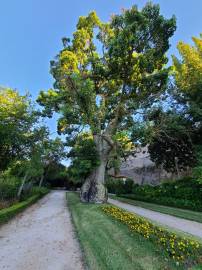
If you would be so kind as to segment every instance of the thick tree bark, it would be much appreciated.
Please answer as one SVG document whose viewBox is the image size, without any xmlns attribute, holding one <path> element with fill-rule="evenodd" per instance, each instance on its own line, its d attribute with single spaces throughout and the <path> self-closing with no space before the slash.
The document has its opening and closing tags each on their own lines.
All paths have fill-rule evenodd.
<svg viewBox="0 0 202 270">
<path fill-rule="evenodd" d="M 80 197 L 83 202 L 105 203 L 107 200 L 107 190 L 105 186 L 105 178 L 106 166 L 109 159 L 110 153 L 115 146 L 115 144 L 112 139 L 112 135 L 116 133 L 118 123 L 120 119 L 120 115 L 122 110 L 122 105 L 121 101 L 118 105 L 116 110 L 114 119 L 109 123 L 106 129 L 102 134 L 98 134 L 94 135 L 94 141 L 96 145 L 97 152 L 99 156 L 100 164 L 90 175 L 86 180 L 83 185 L 81 189 Z"/>
<path fill-rule="evenodd" d="M 99 157 L 100 163 L 98 167 L 96 167 L 85 181 L 81 189 L 81 191 L 80 195 L 81 201 L 86 202 L 103 203 L 107 201 L 107 190 L 105 186 L 105 177 L 106 167 L 112 147 L 112 143 L 108 142 L 105 136 L 99 135 L 101 136 L 96 135 L 94 138 L 97 150 Z"/>
</svg>

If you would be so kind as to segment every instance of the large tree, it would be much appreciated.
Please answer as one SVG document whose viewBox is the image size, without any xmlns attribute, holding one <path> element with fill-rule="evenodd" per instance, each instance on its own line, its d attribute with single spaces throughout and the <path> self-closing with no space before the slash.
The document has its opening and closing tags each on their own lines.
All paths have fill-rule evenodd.
<svg viewBox="0 0 202 270">
<path fill-rule="evenodd" d="M 41 92 L 38 98 L 38 102 L 45 107 L 44 114 L 50 117 L 54 111 L 58 112 L 62 115 L 58 122 L 58 130 L 62 133 L 74 136 L 84 128 L 91 131 L 99 158 L 99 164 L 86 179 L 81 190 L 81 201 L 105 202 L 107 198 L 106 189 L 104 185 L 106 165 L 115 145 L 113 138 L 117 132 L 132 124 L 134 120 L 133 115 L 142 104 L 155 98 L 160 91 L 164 88 L 167 82 L 168 70 L 165 66 L 167 59 L 165 55 L 169 47 L 169 39 L 175 31 L 175 18 L 167 19 L 160 15 L 159 6 L 149 3 L 140 11 L 135 5 L 131 9 L 125 10 L 119 15 L 114 15 L 108 23 L 102 23 L 94 11 L 87 16 L 79 18 L 76 29 L 71 39 L 63 38 L 64 47 L 51 63 L 51 72 L 55 80 L 54 87 L 46 92 Z"/>
</svg>

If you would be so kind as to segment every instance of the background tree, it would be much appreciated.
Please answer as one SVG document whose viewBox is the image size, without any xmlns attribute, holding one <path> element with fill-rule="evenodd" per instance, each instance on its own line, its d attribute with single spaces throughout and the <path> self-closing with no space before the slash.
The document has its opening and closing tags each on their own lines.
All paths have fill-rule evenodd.
<svg viewBox="0 0 202 270">
<path fill-rule="evenodd" d="M 194 130 L 192 121 L 184 116 L 183 111 L 169 110 L 165 108 L 159 106 L 153 108 L 146 113 L 144 117 L 141 121 L 139 125 L 134 125 L 132 128 L 132 137 L 135 142 L 137 142 L 143 146 L 148 146 L 148 151 L 150 155 L 151 160 L 158 166 L 163 167 L 166 171 L 176 173 L 179 178 L 182 171 L 186 171 L 193 167 L 196 163 L 196 155 L 194 147 L 192 140 Z"/>
<path fill-rule="evenodd" d="M 178 101 L 182 103 L 186 106 L 187 111 L 196 123 L 198 121 L 198 127 L 202 125 L 202 90 L 201 92 L 202 86 L 202 33 L 199 38 L 193 37 L 194 46 L 189 45 L 182 42 L 179 42 L 177 47 L 181 57 L 181 59 L 176 58 L 178 57 L 173 56 L 174 77 L 176 86 L 175 93 L 178 98 Z"/>
<path fill-rule="evenodd" d="M 106 23 L 101 22 L 95 12 L 91 12 L 87 17 L 80 17 L 72 39 L 63 39 L 64 48 L 60 51 L 55 60 L 51 62 L 51 72 L 55 80 L 54 87 L 46 92 L 41 92 L 37 100 L 44 108 L 44 115 L 51 116 L 54 110 L 62 115 L 58 123 L 58 130 L 62 133 L 75 136 L 84 127 L 91 131 L 100 163 L 85 180 L 81 190 L 81 201 L 105 202 L 107 197 L 105 186 L 105 172 L 110 154 L 115 145 L 113 137 L 118 131 L 125 129 L 133 122 L 133 116 L 138 108 L 147 101 L 151 102 L 167 83 L 168 71 L 165 67 L 167 60 L 165 54 L 169 47 L 169 39 L 175 31 L 175 18 L 166 19 L 161 15 L 157 5 L 147 4 L 140 12 L 136 6 L 122 12 L 122 14 L 113 16 L 110 22 Z"/>
<path fill-rule="evenodd" d="M 39 186 L 43 186 L 42 185 L 44 178 L 47 180 L 50 175 L 50 171 L 54 168 L 58 167 L 59 171 L 58 174 L 58 176 L 62 170 L 62 175 L 64 171 L 62 164 L 60 164 L 61 161 L 66 159 L 67 156 L 65 152 L 65 146 L 61 139 L 57 137 L 54 139 L 50 139 L 48 136 L 45 140 L 41 141 L 41 147 L 42 153 L 41 151 L 42 156 L 42 160 L 44 172 L 41 176 L 39 184 Z"/>
<path fill-rule="evenodd" d="M 33 151 L 31 158 L 28 160 L 24 160 L 19 164 L 21 165 L 20 172 L 23 177 L 20 185 L 18 191 L 17 195 L 20 199 L 23 190 L 28 181 L 31 183 L 30 180 L 32 180 L 40 177 L 44 172 L 43 166 L 40 154 L 40 152 L 35 150 L 36 151 Z"/>
<path fill-rule="evenodd" d="M 32 133 L 34 126 L 37 122 L 37 117 L 36 112 L 33 107 L 27 95 L 21 97 L 18 92 L 9 88 L 0 88 L 0 171 L 6 169 L 9 165 L 12 162 L 16 159 L 26 154 L 30 145 L 31 141 Z"/>
<path fill-rule="evenodd" d="M 190 45 L 183 42 L 179 42 L 177 46 L 181 57 L 181 59 L 176 58 L 178 57 L 173 56 L 174 75 L 175 83 L 174 94 L 177 100 L 184 108 L 184 113 L 193 123 L 193 132 L 192 139 L 195 149 L 197 160 L 197 165 L 194 171 L 194 176 L 201 181 L 202 177 L 202 162 L 201 158 L 202 132 L 202 76 L 202 33 L 199 38 L 195 37 L 192 38 L 193 42 L 193 46 Z"/>
<path fill-rule="evenodd" d="M 44 175 L 44 147 L 43 143 L 45 139 L 48 139 L 49 132 L 48 132 L 47 128 L 42 126 L 43 127 L 39 127 L 33 128 L 32 132 L 28 135 L 29 139 L 30 146 L 25 155 L 20 156 L 17 161 L 13 165 L 11 171 L 15 176 L 21 177 L 21 185 L 19 186 L 18 193 L 18 197 L 20 197 L 24 188 L 26 184 L 30 183 L 30 187 L 35 181 L 36 183 L 40 177 Z"/>
<path fill-rule="evenodd" d="M 153 127 L 154 131 L 148 148 L 151 158 L 151 160 L 155 162 L 157 166 L 161 164 L 166 171 L 170 171 L 176 173 L 180 177 L 182 171 L 186 171 L 191 168 L 196 164 L 196 157 L 192 140 L 192 133 L 193 131 L 192 126 L 192 122 L 187 119 L 182 115 L 178 112 L 172 111 L 168 111 L 164 112 L 159 109 L 153 111 L 149 118 L 152 122 Z"/>
<path fill-rule="evenodd" d="M 72 182 L 73 181 L 76 184 L 83 184 L 85 180 L 95 168 L 99 165 L 99 161 L 97 153 L 95 144 L 93 140 L 93 136 L 89 133 L 84 132 L 79 135 L 73 140 L 69 143 L 68 144 L 69 146 L 73 146 L 68 155 L 71 159 L 71 163 L 68 169 L 68 176 Z"/>
<path fill-rule="evenodd" d="M 141 124 L 137 126 L 133 126 L 133 137 L 136 141 L 141 138 L 141 142 L 149 145 L 148 149 L 152 160 L 158 165 L 162 165 L 167 171 L 171 171 L 179 174 L 180 172 L 188 168 L 192 168 L 196 165 L 197 159 L 200 161 L 200 153 L 197 154 L 198 149 L 200 149 L 202 129 L 201 120 L 202 120 L 201 101 L 202 60 L 201 54 L 202 50 L 202 40 L 197 38 L 193 38 L 194 44 L 196 46 L 191 46 L 182 42 L 179 42 L 178 49 L 182 59 L 180 60 L 173 56 L 173 78 L 169 88 L 160 98 L 158 103 L 161 104 L 161 107 L 155 108 L 146 113 L 146 117 L 143 117 Z M 194 170 L 196 175 L 198 175 L 200 166 Z"/>
<path fill-rule="evenodd" d="M 53 187 L 69 187 L 70 180 L 69 179 L 68 174 L 68 170 L 66 166 L 59 162 L 53 162 L 55 161 L 51 162 L 50 166 L 48 166 L 48 169 L 45 169 L 44 180 L 44 184 Z"/>
</svg>

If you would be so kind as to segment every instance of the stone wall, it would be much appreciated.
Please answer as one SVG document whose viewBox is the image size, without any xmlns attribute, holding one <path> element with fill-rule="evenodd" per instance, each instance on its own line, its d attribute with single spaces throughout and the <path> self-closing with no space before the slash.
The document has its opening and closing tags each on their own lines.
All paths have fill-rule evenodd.
<svg viewBox="0 0 202 270">
<path fill-rule="evenodd" d="M 142 184 L 158 185 L 162 180 L 167 180 L 176 179 L 177 177 L 175 174 L 167 172 L 164 169 L 156 167 L 155 163 L 152 162 L 149 155 L 147 147 L 142 147 L 144 148 L 139 148 L 135 156 L 129 156 L 126 161 L 123 161 L 120 168 L 120 173 L 119 171 L 118 177 L 122 177 L 129 178 L 133 179 L 135 183 Z M 109 174 L 113 175 L 113 171 L 111 170 Z"/>
</svg>

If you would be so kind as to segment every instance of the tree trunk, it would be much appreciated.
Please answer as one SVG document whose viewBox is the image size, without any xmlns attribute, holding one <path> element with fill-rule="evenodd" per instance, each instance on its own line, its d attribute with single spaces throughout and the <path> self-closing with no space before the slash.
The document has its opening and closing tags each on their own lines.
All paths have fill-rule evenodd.
<svg viewBox="0 0 202 270">
<path fill-rule="evenodd" d="M 94 138 L 97 150 L 99 157 L 100 163 L 98 167 L 96 167 L 85 181 L 81 189 L 80 197 L 82 202 L 84 202 L 105 203 L 107 200 L 107 190 L 105 186 L 105 177 L 106 167 L 112 147 L 101 134 L 98 138 L 97 134 Z"/>
<path fill-rule="evenodd" d="M 179 158 L 175 157 L 175 167 L 177 174 L 177 178 L 179 181 L 180 177 L 180 172 L 178 164 L 178 159 Z"/>
<path fill-rule="evenodd" d="M 40 179 L 39 186 L 40 187 L 41 187 L 43 182 L 44 176 L 43 174 Z"/>
<path fill-rule="evenodd" d="M 28 173 L 26 173 L 19 188 L 17 195 L 18 198 L 22 197 L 21 196 L 22 191 L 25 183 L 27 179 Z"/>
</svg>

